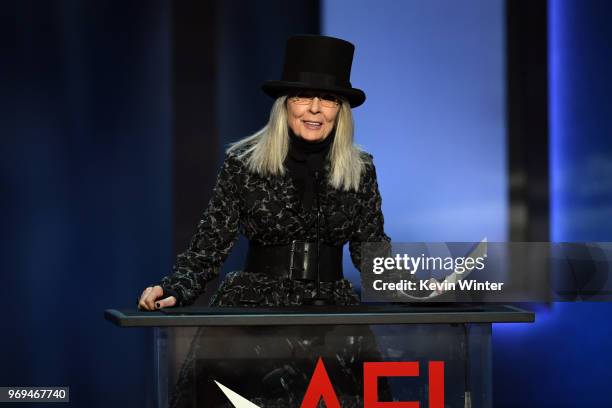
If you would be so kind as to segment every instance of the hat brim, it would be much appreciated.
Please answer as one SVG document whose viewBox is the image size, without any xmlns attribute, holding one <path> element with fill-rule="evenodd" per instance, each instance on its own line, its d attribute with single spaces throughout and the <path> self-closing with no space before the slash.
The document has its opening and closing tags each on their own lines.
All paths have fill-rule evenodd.
<svg viewBox="0 0 612 408">
<path fill-rule="evenodd" d="M 265 81 L 262 86 L 263 91 L 270 96 L 275 98 L 292 91 L 306 89 L 310 90 L 325 91 L 341 96 L 347 99 L 352 108 L 358 107 L 364 103 L 366 98 L 365 94 L 362 90 L 355 88 L 347 88 L 323 86 L 318 86 L 311 84 L 299 82 L 278 81 L 274 81 Z"/>
</svg>

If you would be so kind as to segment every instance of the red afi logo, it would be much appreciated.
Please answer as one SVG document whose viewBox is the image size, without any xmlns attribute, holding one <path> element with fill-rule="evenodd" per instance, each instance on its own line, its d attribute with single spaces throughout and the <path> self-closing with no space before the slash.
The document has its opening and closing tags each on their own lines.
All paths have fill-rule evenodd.
<svg viewBox="0 0 612 408">
<path fill-rule="evenodd" d="M 378 401 L 378 377 L 385 377 L 410 376 L 419 377 L 419 362 L 364 362 L 364 408 L 419 408 L 420 404 L 416 401 L 404 402 L 384 402 Z M 316 408 L 321 398 L 325 403 L 327 408 L 341 408 L 338 399 L 321 358 L 319 359 L 300 408 Z M 444 361 L 430 361 L 428 365 L 429 383 L 429 408 L 444 408 Z"/>
</svg>

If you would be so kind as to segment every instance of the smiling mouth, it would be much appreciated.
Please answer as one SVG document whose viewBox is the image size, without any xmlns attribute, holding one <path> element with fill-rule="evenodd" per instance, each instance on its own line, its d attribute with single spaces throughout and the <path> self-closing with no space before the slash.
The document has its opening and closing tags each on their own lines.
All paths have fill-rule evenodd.
<svg viewBox="0 0 612 408">
<path fill-rule="evenodd" d="M 303 120 L 303 122 L 306 128 L 310 129 L 315 130 L 319 129 L 322 125 L 322 122 L 312 121 L 307 121 Z"/>
</svg>

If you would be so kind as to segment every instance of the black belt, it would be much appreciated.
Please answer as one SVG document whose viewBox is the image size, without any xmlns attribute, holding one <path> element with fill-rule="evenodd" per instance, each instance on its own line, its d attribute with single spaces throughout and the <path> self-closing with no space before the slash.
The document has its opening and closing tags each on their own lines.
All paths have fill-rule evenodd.
<svg viewBox="0 0 612 408">
<path fill-rule="evenodd" d="M 307 242 L 294 240 L 291 244 L 276 246 L 264 246 L 249 242 L 245 271 L 267 274 L 272 276 L 285 277 L 293 279 L 329 282 L 343 279 L 342 264 L 342 247 L 328 245 L 320 242 L 318 252 L 316 242 Z M 318 266 L 318 280 L 317 277 L 317 264 Z"/>
</svg>

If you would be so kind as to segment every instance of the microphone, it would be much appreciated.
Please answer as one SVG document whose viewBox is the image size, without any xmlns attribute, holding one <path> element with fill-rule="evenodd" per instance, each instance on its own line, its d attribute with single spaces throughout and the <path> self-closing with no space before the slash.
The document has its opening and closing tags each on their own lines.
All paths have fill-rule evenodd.
<svg viewBox="0 0 612 408">
<path fill-rule="evenodd" d="M 313 304 L 319 306 L 325 305 L 326 303 L 325 299 L 319 297 L 320 295 L 320 230 L 320 203 L 319 190 L 320 174 L 317 169 L 314 174 L 315 178 L 315 189 L 314 189 L 316 208 L 316 234 L 317 248 L 316 279 L 316 292 L 315 296 L 313 300 Z"/>
</svg>

